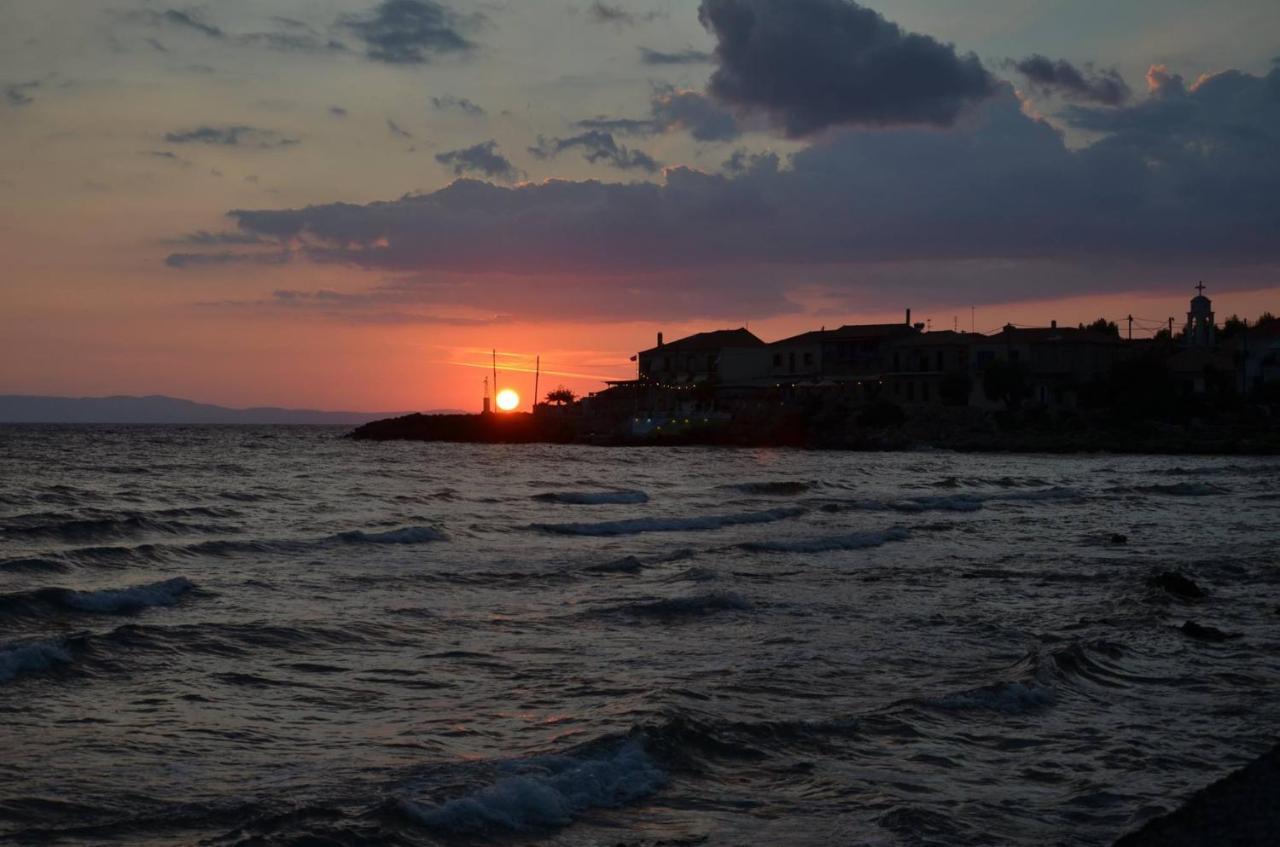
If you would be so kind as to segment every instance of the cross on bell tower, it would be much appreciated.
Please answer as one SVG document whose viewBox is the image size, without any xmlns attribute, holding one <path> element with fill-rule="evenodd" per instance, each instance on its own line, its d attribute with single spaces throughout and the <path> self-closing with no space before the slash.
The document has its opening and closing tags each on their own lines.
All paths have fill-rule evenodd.
<svg viewBox="0 0 1280 847">
<path fill-rule="evenodd" d="M 1204 295 L 1205 285 L 1201 280 L 1195 287 L 1198 293 L 1190 302 L 1190 310 L 1187 314 L 1187 322 L 1183 337 L 1184 343 L 1188 347 L 1205 349 L 1214 347 L 1216 340 L 1215 318 L 1210 299 Z"/>
</svg>

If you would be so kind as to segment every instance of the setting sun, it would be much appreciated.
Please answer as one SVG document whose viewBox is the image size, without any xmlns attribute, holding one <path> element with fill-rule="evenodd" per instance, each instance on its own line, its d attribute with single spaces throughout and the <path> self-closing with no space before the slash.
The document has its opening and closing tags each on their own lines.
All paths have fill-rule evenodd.
<svg viewBox="0 0 1280 847">
<path fill-rule="evenodd" d="M 511 411 L 515 409 L 519 406 L 520 398 L 517 392 L 511 389 L 504 389 L 499 391 L 496 397 L 496 403 L 499 409 L 503 411 Z"/>
</svg>

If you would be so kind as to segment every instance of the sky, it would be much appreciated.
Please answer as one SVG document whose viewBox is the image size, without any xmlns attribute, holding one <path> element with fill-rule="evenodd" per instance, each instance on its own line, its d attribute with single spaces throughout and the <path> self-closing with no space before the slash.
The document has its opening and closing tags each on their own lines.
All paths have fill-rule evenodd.
<svg viewBox="0 0 1280 847">
<path fill-rule="evenodd" d="M 217 2 L 4 0 L 0 19 L 0 392 L 84 396 L 165 393 L 214 403 L 373 410 L 477 408 L 495 348 L 502 382 L 530 398 L 534 357 L 541 357 L 543 392 L 561 384 L 583 393 L 635 372 L 629 357 L 656 337 L 744 325 L 768 340 L 827 325 L 902 320 L 905 308 L 935 329 L 978 329 L 1136 317 L 1135 337 L 1184 317 L 1194 284 L 1203 279 L 1220 317 L 1280 310 L 1280 5 L 1271 0 L 1115 0 L 1107 4 L 1051 0 L 599 0 L 221 0 Z"/>
</svg>

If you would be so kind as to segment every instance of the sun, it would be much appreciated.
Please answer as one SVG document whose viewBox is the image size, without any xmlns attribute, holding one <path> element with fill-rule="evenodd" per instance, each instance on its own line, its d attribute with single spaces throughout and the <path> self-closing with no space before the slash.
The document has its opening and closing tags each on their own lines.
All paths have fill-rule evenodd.
<svg viewBox="0 0 1280 847">
<path fill-rule="evenodd" d="M 499 409 L 503 411 L 511 411 L 517 408 L 520 403 L 520 398 L 517 392 L 511 389 L 503 389 L 497 393 L 496 399 L 496 403 Z"/>
</svg>

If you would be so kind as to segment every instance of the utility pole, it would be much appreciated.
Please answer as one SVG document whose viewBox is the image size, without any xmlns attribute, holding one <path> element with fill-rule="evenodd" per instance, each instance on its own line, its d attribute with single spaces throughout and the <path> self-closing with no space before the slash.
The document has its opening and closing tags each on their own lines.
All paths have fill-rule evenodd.
<svg viewBox="0 0 1280 847">
<path fill-rule="evenodd" d="M 976 316 L 975 318 L 976 311 L 976 307 L 971 305 L 971 333 L 974 333 L 976 330 Z"/>
<path fill-rule="evenodd" d="M 1174 317 L 1168 317 L 1168 329 L 1171 342 L 1173 339 L 1174 323 L 1175 319 Z"/>
<path fill-rule="evenodd" d="M 532 407 L 535 411 L 539 400 L 540 365 L 540 354 L 536 357 L 535 374 L 535 386 Z"/>
<path fill-rule="evenodd" d="M 1133 322 L 1134 320 L 1133 316 L 1130 314 L 1127 319 L 1128 323 L 1128 340 L 1132 341 Z"/>
<path fill-rule="evenodd" d="M 498 389 L 498 381 L 496 365 L 496 348 L 492 348 L 492 352 L 493 382 L 495 393 Z"/>
</svg>

